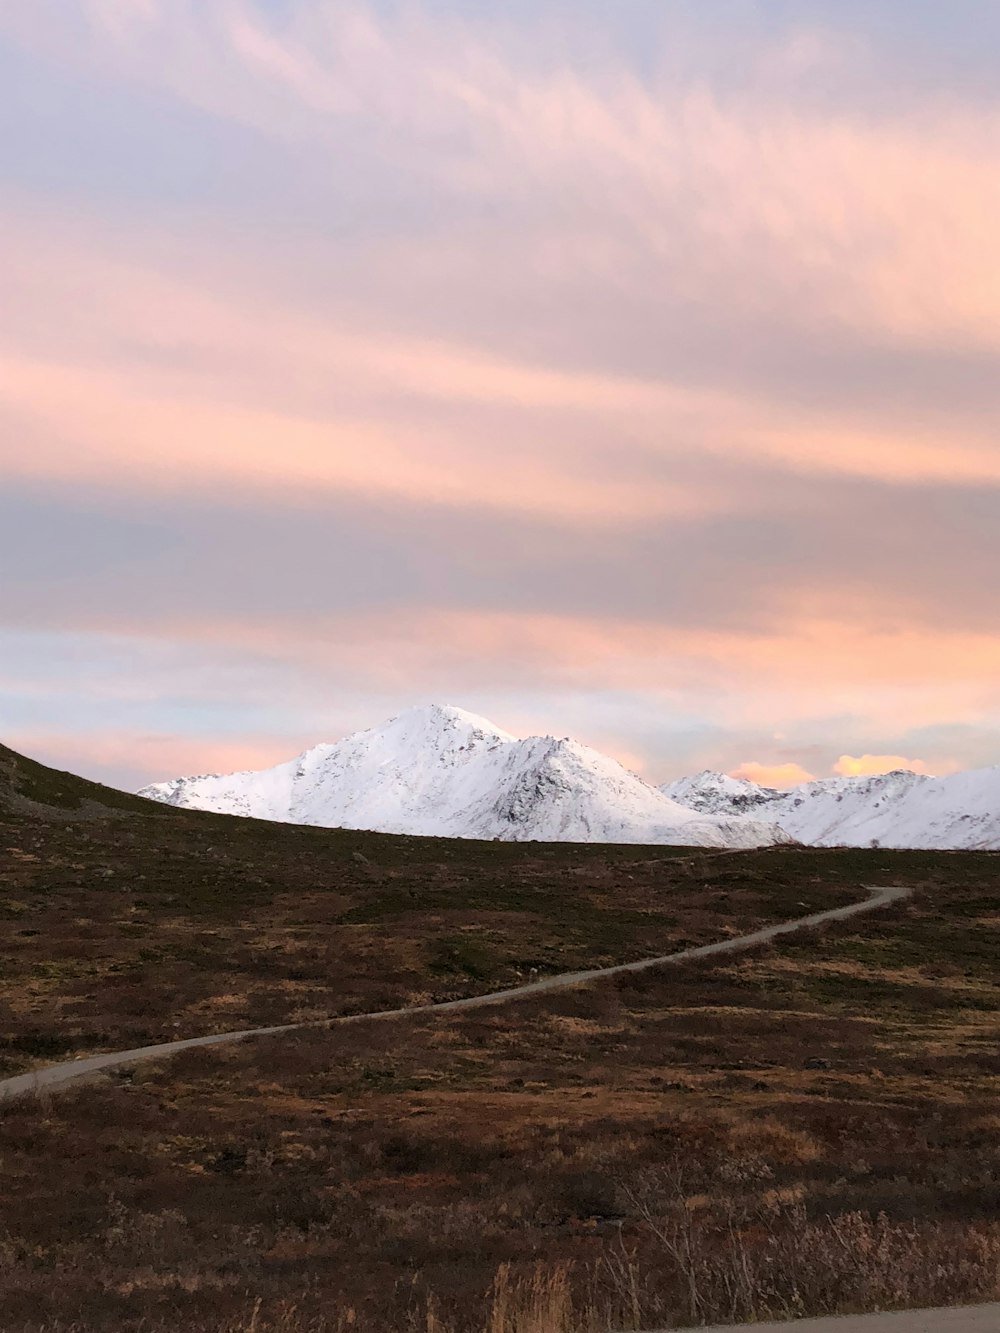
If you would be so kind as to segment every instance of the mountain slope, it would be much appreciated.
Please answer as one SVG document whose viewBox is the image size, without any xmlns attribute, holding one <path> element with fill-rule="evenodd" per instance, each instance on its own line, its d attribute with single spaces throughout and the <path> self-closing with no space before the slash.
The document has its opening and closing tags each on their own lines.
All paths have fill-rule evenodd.
<svg viewBox="0 0 1000 1333">
<path fill-rule="evenodd" d="M 990 768 L 934 778 L 903 771 L 860 778 L 840 777 L 812 782 L 781 792 L 708 772 L 665 785 L 660 792 L 697 812 L 726 816 L 752 814 L 755 818 L 775 821 L 791 837 L 808 845 L 868 847 L 874 843 L 887 848 L 978 850 L 1000 850 L 1000 768 Z"/>
<path fill-rule="evenodd" d="M 294 760 L 262 772 L 178 779 L 144 788 L 141 795 L 173 805 L 295 823 L 434 836 L 488 839 L 669 844 L 714 847 L 755 847 L 785 840 L 772 825 L 746 819 L 705 817 L 671 800 L 609 758 L 572 741 L 538 737 L 519 741 L 484 719 L 456 708 L 431 707 L 411 709 L 381 726 L 309 750 Z"/>
<path fill-rule="evenodd" d="M 62 818 L 74 818 L 118 812 L 148 813 L 148 806 L 138 797 L 44 765 L 0 744 L 0 814 L 28 814 Z"/>
</svg>

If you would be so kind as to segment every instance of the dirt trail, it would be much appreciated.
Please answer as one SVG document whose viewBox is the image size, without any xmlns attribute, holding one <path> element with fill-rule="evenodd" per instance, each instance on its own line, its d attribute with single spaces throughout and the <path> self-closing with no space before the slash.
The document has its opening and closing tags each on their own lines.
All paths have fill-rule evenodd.
<svg viewBox="0 0 1000 1333">
<path fill-rule="evenodd" d="M 409 1015 L 455 1011 L 497 1005 L 610 977 L 649 970 L 668 965 L 750 949 L 790 933 L 863 914 L 906 898 L 912 891 L 906 887 L 867 888 L 869 897 L 848 905 L 824 910 L 787 922 L 767 926 L 749 934 L 655 958 L 598 969 L 565 973 L 517 987 L 448 1002 L 376 1012 L 301 1024 L 290 1024 L 196 1037 L 62 1062 L 0 1081 L 0 1101 L 19 1096 L 54 1091 L 71 1082 L 122 1065 L 168 1057 L 182 1051 L 342 1023 L 398 1019 Z"/>
</svg>

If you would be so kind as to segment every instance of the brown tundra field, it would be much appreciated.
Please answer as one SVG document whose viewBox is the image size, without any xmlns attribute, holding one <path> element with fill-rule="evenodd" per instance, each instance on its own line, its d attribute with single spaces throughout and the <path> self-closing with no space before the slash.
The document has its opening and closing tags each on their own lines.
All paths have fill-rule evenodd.
<svg viewBox="0 0 1000 1333">
<path fill-rule="evenodd" d="M 0 748 L 0 1078 L 84 1054 L 266 1024 L 312 1022 L 303 1031 L 136 1065 L 61 1092 L 0 1103 L 0 1327 L 9 1331 L 348 1330 L 358 1333 L 577 1333 L 735 1322 L 994 1299 L 1000 1291 L 1000 856 L 790 848 L 728 855 L 675 848 L 478 844 L 280 826 L 167 809 L 54 772 Z M 736 956 L 677 965 L 477 1011 L 340 1025 L 323 1019 L 484 993 L 533 977 L 661 955 L 859 899 L 869 884 L 912 887 L 908 901 Z"/>
</svg>

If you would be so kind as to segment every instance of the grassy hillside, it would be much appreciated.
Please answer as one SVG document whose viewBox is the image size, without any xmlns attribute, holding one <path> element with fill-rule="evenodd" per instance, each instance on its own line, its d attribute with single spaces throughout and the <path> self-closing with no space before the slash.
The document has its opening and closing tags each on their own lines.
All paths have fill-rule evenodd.
<svg viewBox="0 0 1000 1333">
<path fill-rule="evenodd" d="M 48 1101 L 0 1107 L 0 1235 L 5 1329 L 310 1330 L 559 1333 L 994 1298 L 1000 1266 L 1000 1140 L 997 1117 L 1000 914 L 997 855 L 784 850 L 724 855 L 672 849 L 459 843 L 277 826 L 136 804 L 94 812 L 90 787 L 15 759 L 11 789 L 23 798 L 24 773 L 50 809 L 0 804 L 0 1064 L 10 1072 L 60 1055 L 239 1026 L 363 1010 L 492 989 L 522 975 L 657 954 L 856 897 L 859 884 L 908 882 L 912 901 L 745 957 L 685 967 L 478 1013 L 329 1028 L 141 1067 Z"/>
<path fill-rule="evenodd" d="M 140 798 L 43 765 L 0 744 L 0 816 L 32 815 L 36 817 L 69 818 L 113 812 L 148 813 L 150 803 Z"/>
<path fill-rule="evenodd" d="M 715 939 L 722 916 L 732 931 L 798 913 L 803 896 L 815 905 L 840 891 L 821 876 L 803 887 L 800 874 L 764 878 L 742 859 L 667 848 L 571 847 L 449 841 L 286 826 L 173 809 L 122 795 L 120 808 L 110 807 L 115 794 L 7 754 L 8 790 L 16 794 L 0 812 L 0 1075 L 60 1056 L 218 1031 L 399 1005 L 498 988 L 536 970 L 541 974 L 670 952 L 682 942 Z"/>
</svg>

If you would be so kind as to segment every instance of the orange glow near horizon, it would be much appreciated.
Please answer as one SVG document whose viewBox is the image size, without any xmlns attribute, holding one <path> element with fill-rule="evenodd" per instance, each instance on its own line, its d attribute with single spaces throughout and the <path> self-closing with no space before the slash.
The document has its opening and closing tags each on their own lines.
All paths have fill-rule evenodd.
<svg viewBox="0 0 1000 1333">
<path fill-rule="evenodd" d="M 918 759 L 910 759 L 896 755 L 873 755 L 867 754 L 859 757 L 842 755 L 834 766 L 834 773 L 841 776 L 856 777 L 878 775 L 903 770 L 925 775 L 929 772 L 927 764 Z"/>
<path fill-rule="evenodd" d="M 754 762 L 746 762 L 731 772 L 729 776 L 746 780 L 768 788 L 786 789 L 815 780 L 815 775 L 810 773 L 798 764 L 790 763 L 771 765 Z"/>
</svg>

